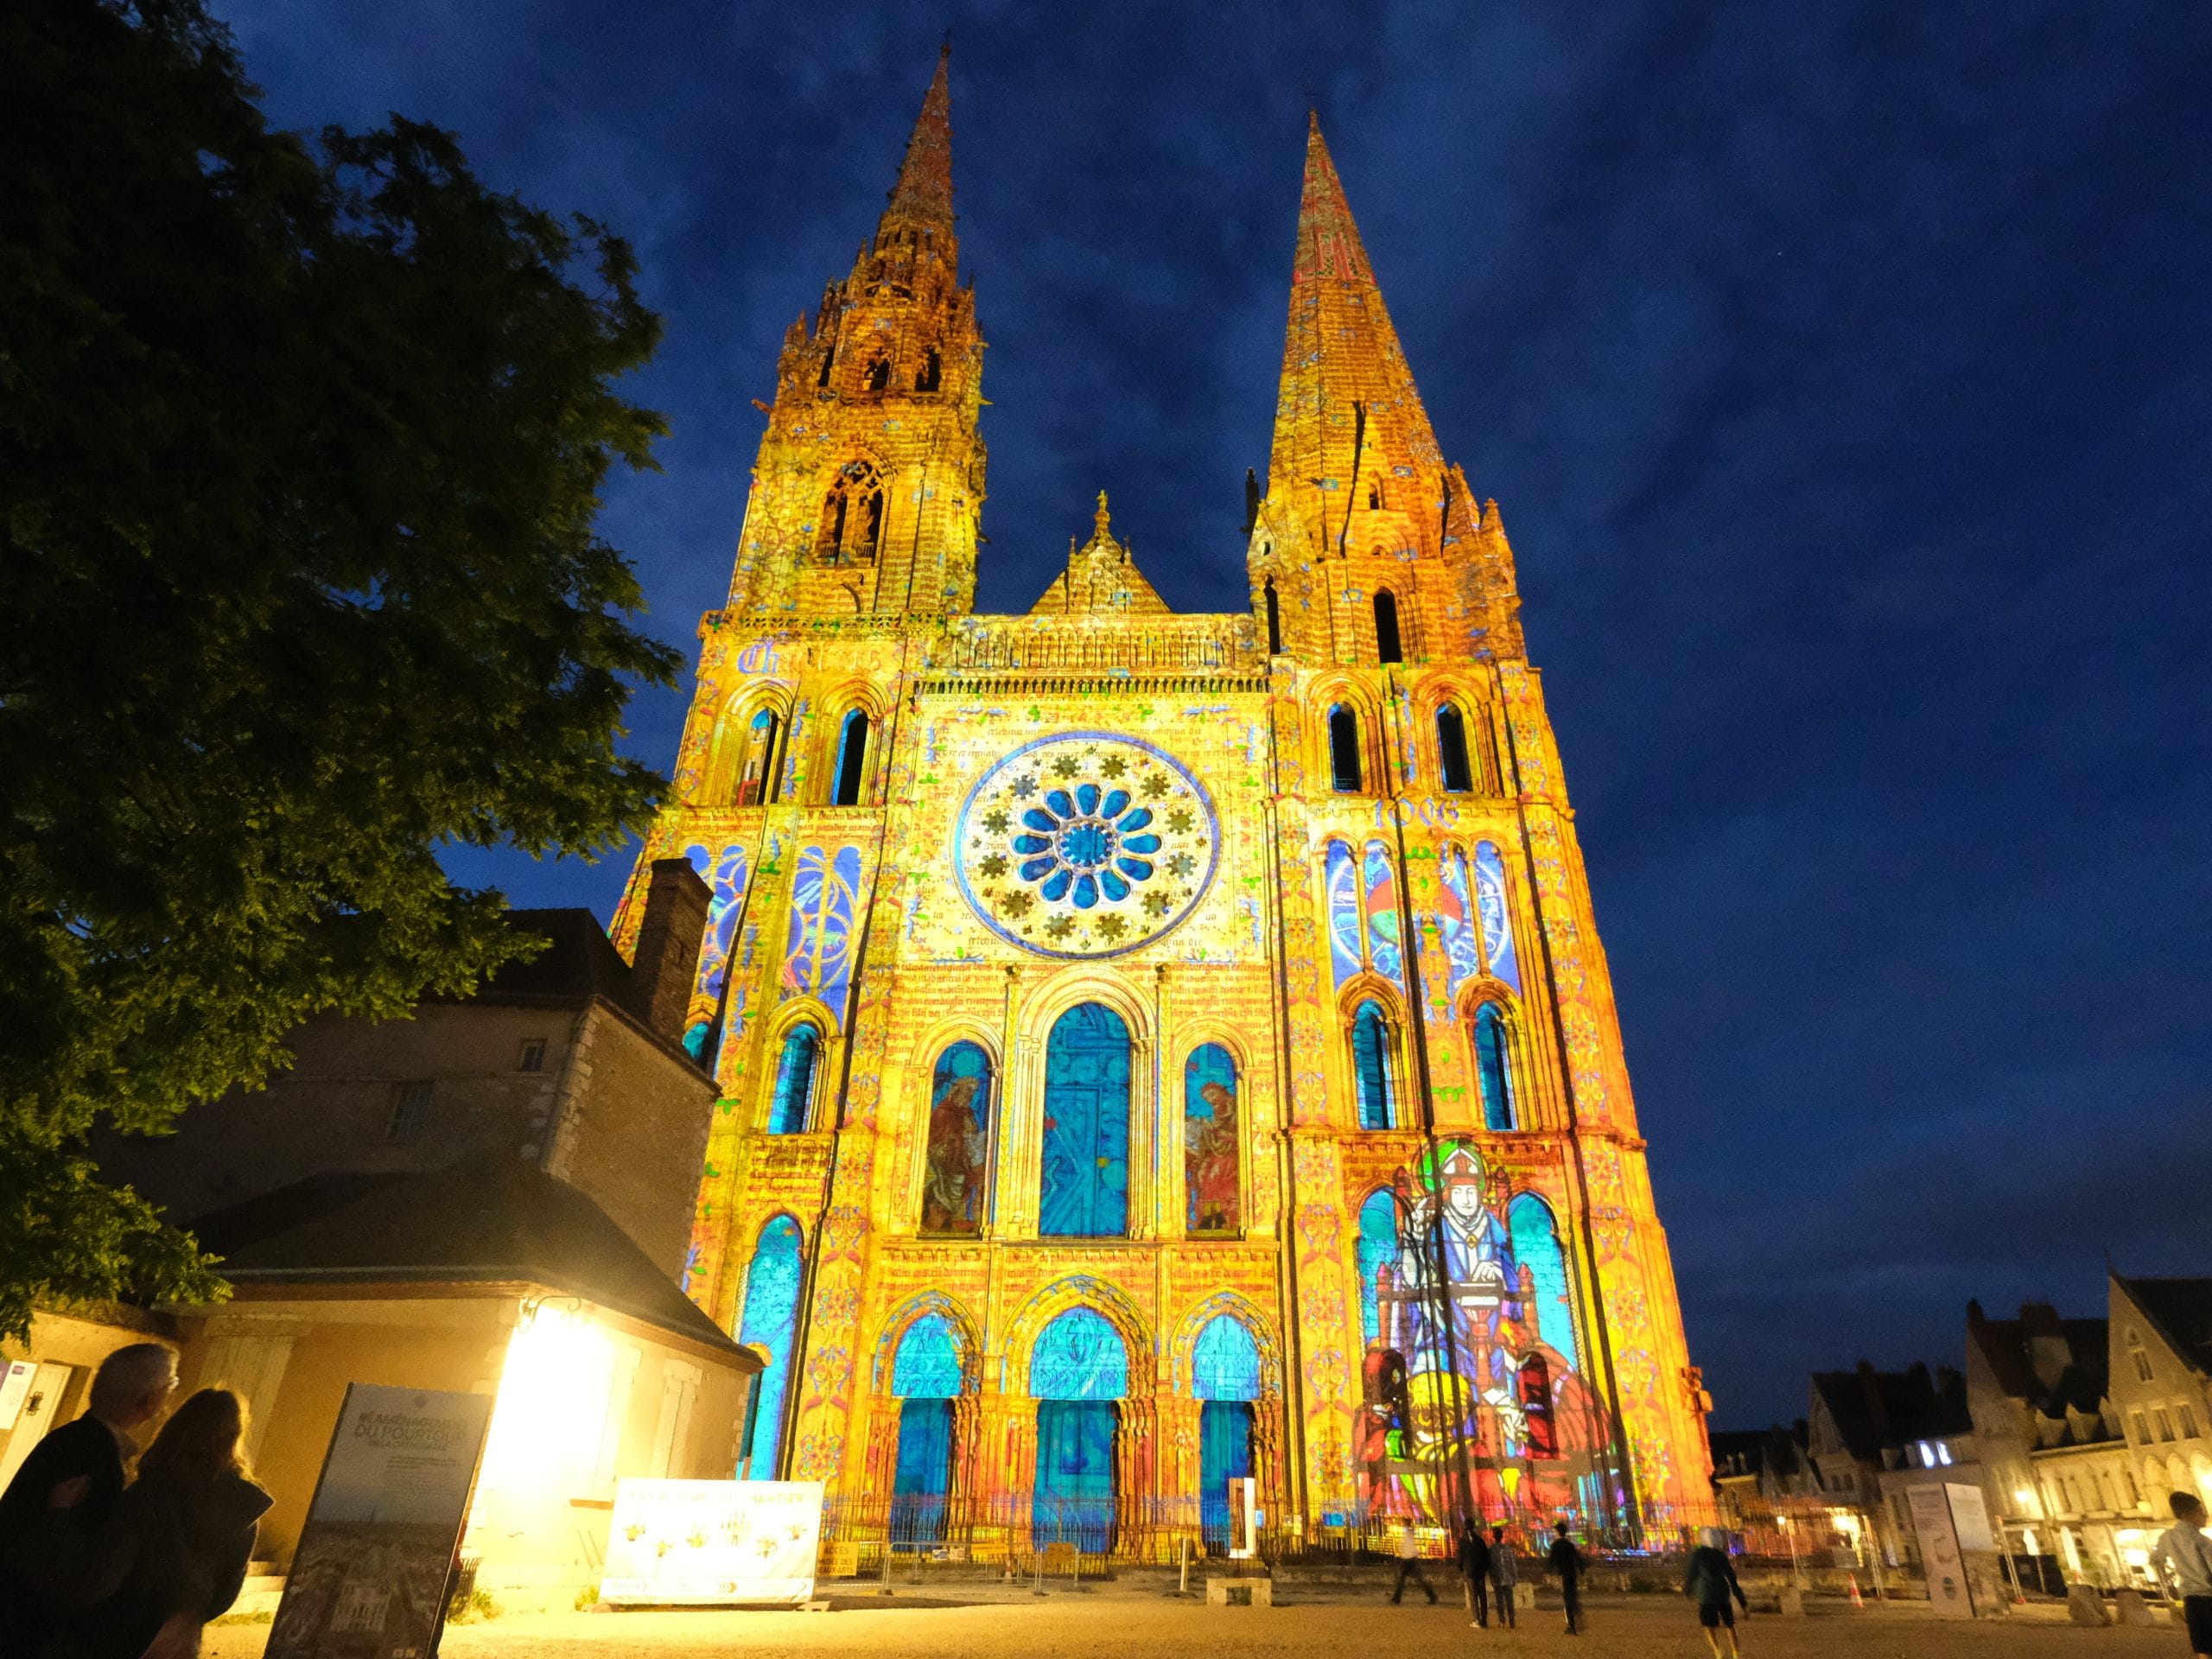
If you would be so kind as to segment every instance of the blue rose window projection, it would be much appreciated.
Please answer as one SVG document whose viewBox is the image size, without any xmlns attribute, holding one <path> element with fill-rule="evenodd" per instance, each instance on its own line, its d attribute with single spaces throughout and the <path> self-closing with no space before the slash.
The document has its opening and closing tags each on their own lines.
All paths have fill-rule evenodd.
<svg viewBox="0 0 2212 1659">
<path fill-rule="evenodd" d="M 766 1351 L 767 1364 L 755 1379 L 745 1446 L 751 1478 L 778 1478 L 778 1452 L 790 1382 L 801 1272 L 800 1234 L 797 1223 L 789 1217 L 776 1217 L 762 1229 L 747 1274 L 739 1333 L 739 1342 Z"/>
<path fill-rule="evenodd" d="M 1046 791 L 1041 804 L 1021 812 L 1025 833 L 1013 838 L 1014 850 L 1025 857 L 1019 872 L 1023 880 L 1038 883 L 1042 898 L 1056 901 L 1065 897 L 1079 909 L 1095 908 L 1102 893 L 1115 901 L 1128 898 L 1134 884 L 1150 880 L 1156 870 L 1151 857 L 1162 845 L 1160 836 L 1145 832 L 1154 818 L 1151 809 L 1135 803 L 1127 789 L 1103 790 L 1096 783 L 1084 782 L 1071 791 L 1055 788 Z"/>
<path fill-rule="evenodd" d="M 891 1521 L 893 1542 L 931 1543 L 943 1539 L 951 1459 L 952 1400 L 962 1392 L 963 1370 L 957 1341 L 949 1319 L 941 1313 L 928 1313 L 915 1320 L 902 1338 L 894 1357 L 891 1392 L 900 1400 Z"/>
<path fill-rule="evenodd" d="M 1192 1350 L 1192 1393 L 1200 1402 L 1201 1528 L 1206 1541 L 1227 1543 L 1230 1531 L 1230 1480 L 1249 1478 L 1255 1471 L 1252 1452 L 1253 1405 L 1260 1392 L 1259 1354 L 1252 1334 L 1241 1320 L 1226 1314 L 1214 1317 L 1201 1331 Z"/>
<path fill-rule="evenodd" d="M 1115 1403 L 1128 1393 L 1128 1353 L 1119 1334 L 1102 1315 L 1087 1308 L 1072 1308 L 1058 1316 L 1039 1335 L 1031 1357 L 1030 1393 L 1038 1402 L 1038 1457 L 1033 1512 L 1033 1533 L 1037 1542 L 1066 1541 L 1088 1553 L 1103 1553 L 1111 1546 L 1116 1511 L 1116 1459 L 1118 1415 Z"/>
<path fill-rule="evenodd" d="M 1070 1009 L 1054 1023 L 1047 1043 L 1040 1163 L 1039 1235 L 1046 1236 L 1122 1236 L 1127 1232 L 1129 1131 L 1130 1045 L 1127 1026 L 1112 1009 L 1088 1002 Z"/>
<path fill-rule="evenodd" d="M 1075 732 L 1038 740 L 1006 754 L 979 779 L 963 807 L 956 839 L 956 871 L 964 896 L 982 920 L 1007 941 L 1045 955 L 1073 957 L 1116 956 L 1170 930 L 1188 915 L 1211 882 L 1219 851 L 1217 818 L 1208 793 L 1179 761 L 1137 739 L 1096 732 Z"/>
</svg>

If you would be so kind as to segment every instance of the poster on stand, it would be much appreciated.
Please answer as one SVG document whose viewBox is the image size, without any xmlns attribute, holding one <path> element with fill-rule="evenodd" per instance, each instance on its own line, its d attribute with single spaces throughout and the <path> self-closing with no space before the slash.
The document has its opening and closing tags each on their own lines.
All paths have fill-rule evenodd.
<svg viewBox="0 0 2212 1659">
<path fill-rule="evenodd" d="M 463 1528 L 493 1402 L 490 1396 L 353 1383 L 347 1389 L 265 1649 L 265 1659 L 427 1659 L 435 1649 L 445 1613 L 449 1575 Z"/>
<path fill-rule="evenodd" d="M 1915 1485 L 1907 1490 L 1932 1611 L 1939 1617 L 1973 1617 L 1974 1610 L 1962 1555 L 1946 1491 L 1938 1485 Z"/>
<path fill-rule="evenodd" d="M 651 1479 L 618 1481 L 601 1588 L 601 1600 L 611 1605 L 799 1604 L 813 1599 L 824 1483 Z"/>
</svg>

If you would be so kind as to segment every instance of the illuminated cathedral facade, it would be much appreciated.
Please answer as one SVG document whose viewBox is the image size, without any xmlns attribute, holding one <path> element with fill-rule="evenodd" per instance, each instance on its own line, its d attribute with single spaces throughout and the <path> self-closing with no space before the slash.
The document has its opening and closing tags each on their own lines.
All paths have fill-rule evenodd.
<svg viewBox="0 0 2212 1659">
<path fill-rule="evenodd" d="M 976 294 L 958 283 L 947 85 L 942 60 L 874 236 L 783 343 L 726 607 L 709 613 L 675 785 L 616 925 L 630 949 L 652 860 L 687 855 L 713 891 L 688 1041 L 721 1083 L 686 1273 L 693 1299 L 770 1361 L 740 1449 L 746 1476 L 820 1480 L 846 1516 L 880 1513 L 904 1536 L 992 1551 L 1054 1541 L 1154 1559 L 1224 1530 L 1230 1480 L 1252 1478 L 1268 1531 L 1286 1540 L 1466 1515 L 1649 1535 L 1700 1512 L 1709 1489 L 1704 1427 L 1558 753 L 1518 620 L 1513 559 L 1497 512 L 1440 454 L 1317 124 L 1309 135 L 1268 476 L 1249 487 L 1249 607 L 1231 614 L 1176 614 L 1141 574 L 1100 496 L 1089 533 L 1027 614 L 971 611 L 986 476 Z"/>
</svg>

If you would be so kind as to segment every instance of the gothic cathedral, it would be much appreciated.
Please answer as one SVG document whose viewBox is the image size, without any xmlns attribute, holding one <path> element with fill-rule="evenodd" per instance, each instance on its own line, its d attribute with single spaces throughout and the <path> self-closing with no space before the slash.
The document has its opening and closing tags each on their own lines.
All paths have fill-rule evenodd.
<svg viewBox="0 0 2212 1659">
<path fill-rule="evenodd" d="M 1526 1527 L 1566 1514 L 1625 1541 L 1689 1520 L 1708 1495 L 1704 1428 L 1560 760 L 1518 621 L 1513 559 L 1497 512 L 1440 454 L 1317 124 L 1309 135 L 1268 481 L 1248 484 L 1249 608 L 1231 615 L 1175 614 L 1141 575 L 1099 497 L 1089 534 L 1027 614 L 972 613 L 985 469 L 976 296 L 958 282 L 947 79 L 942 59 L 875 235 L 784 341 L 726 607 L 709 613 L 675 786 L 616 924 L 630 950 L 651 861 L 687 855 L 713 891 L 688 1040 L 722 1086 L 697 1202 L 689 1294 L 770 1362 L 741 1440 L 742 1473 L 826 1482 L 833 1516 L 879 1515 L 905 1537 L 992 1553 L 1052 1541 L 1153 1559 L 1226 1531 L 1231 1480 L 1251 1478 L 1268 1531 L 1288 1542 L 1471 1513 Z"/>
</svg>

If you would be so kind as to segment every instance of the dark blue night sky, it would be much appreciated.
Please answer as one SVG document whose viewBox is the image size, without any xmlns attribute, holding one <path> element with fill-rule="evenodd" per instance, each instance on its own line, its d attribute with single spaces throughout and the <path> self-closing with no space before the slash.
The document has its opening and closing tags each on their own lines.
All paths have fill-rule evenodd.
<svg viewBox="0 0 2212 1659">
<path fill-rule="evenodd" d="M 668 339 L 635 394 L 672 419 L 659 474 L 619 483 L 605 522 L 642 573 L 658 632 L 680 644 L 722 595 L 779 339 L 871 229 L 949 22 L 961 230 L 987 339 L 990 499 L 978 608 L 1027 609 L 1105 487 L 1145 572 L 1179 609 L 1240 605 L 1243 469 L 1266 465 L 1307 104 L 1316 104 L 1440 441 L 1503 509 L 1574 795 L 1690 1332 L 1727 1426 L 1800 1414 L 1808 1368 L 1959 1359 L 1963 1304 L 2043 1295 L 2101 1314 L 2104 1253 L 2133 1272 L 2211 1272 L 2212 666 L 2212 9 L 2199 3 L 1508 6 L 518 4 L 219 0 L 280 124 L 373 124 L 392 109 L 454 129 L 486 177 L 550 208 L 590 212 L 634 239 Z M 454 863 L 527 903 L 613 905 L 625 861 L 543 868 L 511 857 Z M 665 767 L 686 701 L 681 690 L 640 700 L 632 742 Z"/>
</svg>

